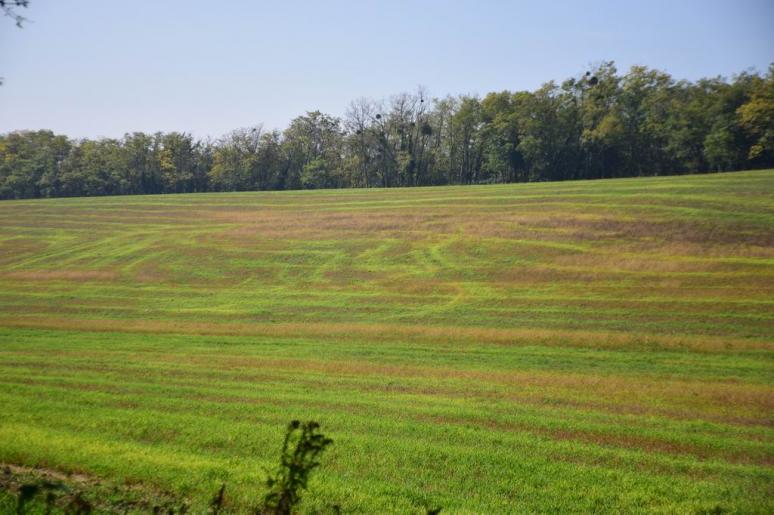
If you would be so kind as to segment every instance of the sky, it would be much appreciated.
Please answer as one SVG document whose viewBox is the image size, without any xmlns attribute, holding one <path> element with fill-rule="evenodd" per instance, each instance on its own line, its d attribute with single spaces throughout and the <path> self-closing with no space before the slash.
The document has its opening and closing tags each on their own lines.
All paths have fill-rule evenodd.
<svg viewBox="0 0 774 515">
<path fill-rule="evenodd" d="M 436 98 L 452 94 L 480 94 L 504 90 L 533 90 L 548 81 L 577 76 L 596 63 L 613 59 L 621 72 L 636 64 L 664 70 L 681 79 L 732 75 L 749 69 L 765 72 L 774 58 L 774 0 L 682 0 L 488 1 L 252 0 L 209 1 L 30 0 L 29 8 L 19 11 L 31 21 L 19 30 L 10 18 L 0 18 L 0 131 L 46 128 L 73 137 L 121 137 L 125 132 L 186 131 L 198 137 L 218 137 L 234 129 L 262 124 L 269 129 L 282 129 L 295 117 L 315 109 L 341 117 L 350 101 L 360 97 L 381 98 L 423 86 Z"/>
</svg>

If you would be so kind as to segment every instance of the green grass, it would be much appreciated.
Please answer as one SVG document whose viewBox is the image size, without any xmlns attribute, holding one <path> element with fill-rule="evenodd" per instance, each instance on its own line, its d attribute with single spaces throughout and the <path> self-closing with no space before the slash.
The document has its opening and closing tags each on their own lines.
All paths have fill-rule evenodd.
<svg viewBox="0 0 774 515">
<path fill-rule="evenodd" d="M 693 176 L 496 186 L 179 195 L 0 202 L 0 462 L 81 474 L 184 499 L 201 511 L 224 480 L 230 509 L 243 512 L 259 501 L 266 472 L 276 462 L 285 425 L 292 418 L 315 419 L 334 441 L 302 502 L 304 511 L 340 505 L 345 512 L 420 512 L 426 507 L 443 506 L 446 512 L 695 512 L 718 509 L 738 513 L 774 512 L 774 171 Z"/>
</svg>

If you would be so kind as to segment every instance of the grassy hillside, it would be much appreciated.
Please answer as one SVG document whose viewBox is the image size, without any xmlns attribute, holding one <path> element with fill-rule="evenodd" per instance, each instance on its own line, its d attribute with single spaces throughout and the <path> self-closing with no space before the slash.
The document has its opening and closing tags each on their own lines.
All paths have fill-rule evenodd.
<svg viewBox="0 0 774 515">
<path fill-rule="evenodd" d="M 716 509 L 761 513 L 774 511 L 774 171 L 698 176 L 496 186 L 220 194 L 13 201 L 0 202 L 0 462 L 74 472 L 171 493 L 202 507 L 222 481 L 227 481 L 230 507 L 245 510 L 258 495 L 265 468 L 275 462 L 284 426 L 290 418 L 316 419 L 335 442 L 304 501 L 305 510 L 338 503 L 346 511 L 419 511 L 430 505 L 458 512 L 637 510 L 680 512 Z"/>
</svg>

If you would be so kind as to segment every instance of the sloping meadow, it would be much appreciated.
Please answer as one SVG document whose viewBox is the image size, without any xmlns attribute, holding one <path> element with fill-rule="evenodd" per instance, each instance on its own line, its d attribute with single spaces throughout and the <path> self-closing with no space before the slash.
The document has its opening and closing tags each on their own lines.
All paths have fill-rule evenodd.
<svg viewBox="0 0 774 515">
<path fill-rule="evenodd" d="M 438 505 L 451 512 L 604 511 L 689 512 L 719 510 L 766 513 L 774 510 L 774 314 L 774 171 L 579 182 L 379 190 L 344 190 L 57 199 L 0 202 L 0 463 L 85 475 L 178 498 L 201 510 L 224 481 L 228 510 L 247 511 L 260 496 L 265 470 L 276 462 L 285 424 L 292 419 L 314 419 L 334 441 L 303 500 L 302 510 L 326 510 L 337 504 L 345 512 L 419 512 Z"/>
</svg>

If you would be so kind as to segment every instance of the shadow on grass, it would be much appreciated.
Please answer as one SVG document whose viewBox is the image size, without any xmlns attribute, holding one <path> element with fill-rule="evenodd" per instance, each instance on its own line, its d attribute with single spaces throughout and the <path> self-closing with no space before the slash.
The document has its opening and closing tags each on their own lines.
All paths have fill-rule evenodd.
<svg viewBox="0 0 774 515">
<path fill-rule="evenodd" d="M 294 419 L 286 428 L 278 466 L 275 471 L 269 473 L 265 483 L 266 491 L 259 504 L 253 511 L 253 515 L 291 515 L 301 500 L 301 495 L 307 488 L 311 473 L 320 466 L 321 455 L 334 441 L 321 433 L 319 424 L 313 421 L 303 422 Z M 63 512 L 68 515 L 86 515 L 95 511 L 124 513 L 139 510 L 154 514 L 183 515 L 189 512 L 189 505 L 170 502 L 150 505 L 146 502 L 124 499 L 109 506 L 100 506 L 100 499 L 90 502 L 81 491 L 68 486 L 62 481 L 43 479 L 22 483 L 16 487 L 16 515 L 28 514 L 33 505 L 35 513 Z M 210 501 L 208 511 L 209 515 L 220 515 L 230 512 L 226 493 L 228 486 L 224 483 Z M 342 513 L 339 504 L 330 503 L 326 511 L 335 514 Z M 425 511 L 429 515 L 437 515 L 441 510 L 437 508 Z M 7 466 L 4 474 L 10 478 L 13 472 Z M 10 480 L 1 485 L 10 490 Z"/>
</svg>

